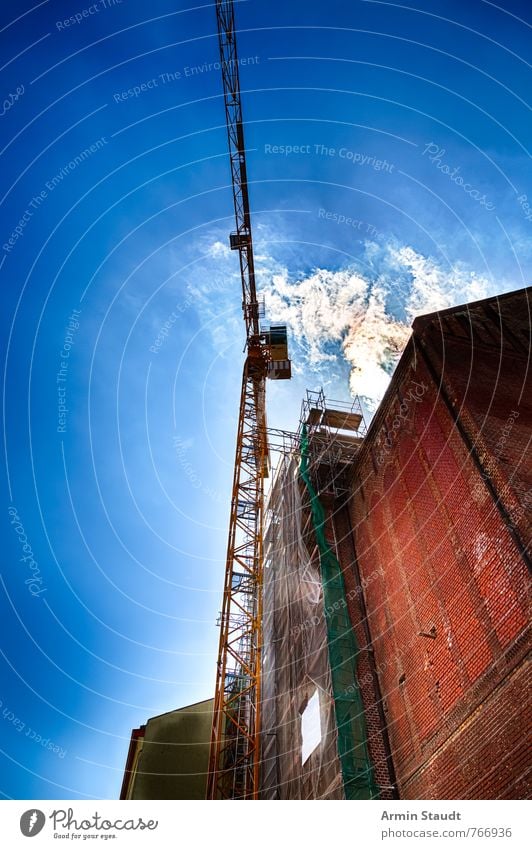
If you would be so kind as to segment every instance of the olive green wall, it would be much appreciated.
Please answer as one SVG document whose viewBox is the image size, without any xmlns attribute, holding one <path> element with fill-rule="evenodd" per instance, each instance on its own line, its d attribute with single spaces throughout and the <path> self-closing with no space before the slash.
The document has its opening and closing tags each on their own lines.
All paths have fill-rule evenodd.
<svg viewBox="0 0 532 849">
<path fill-rule="evenodd" d="M 205 799 L 206 781 L 213 711 L 213 700 L 211 699 L 151 718 L 147 721 L 143 747 L 139 759 L 137 772 L 134 776 L 131 798 L 135 800 L 152 799 Z"/>
</svg>

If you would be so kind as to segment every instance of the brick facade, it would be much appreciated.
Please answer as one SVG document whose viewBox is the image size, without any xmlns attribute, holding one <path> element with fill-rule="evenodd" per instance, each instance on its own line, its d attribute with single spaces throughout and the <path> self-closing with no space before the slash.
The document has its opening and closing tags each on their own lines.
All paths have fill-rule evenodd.
<svg viewBox="0 0 532 849">
<path fill-rule="evenodd" d="M 339 501 L 333 509 L 336 543 L 344 571 L 350 614 L 362 651 L 359 666 L 373 758 L 382 781 L 390 778 L 378 701 L 380 692 L 400 798 L 522 798 L 530 795 L 526 779 L 527 736 L 530 732 L 526 663 L 529 641 L 527 600 L 532 480 L 526 452 L 532 418 L 530 369 L 527 360 L 528 304 L 530 290 L 417 319 L 412 337 L 351 471 L 350 494 L 344 507 Z"/>
</svg>

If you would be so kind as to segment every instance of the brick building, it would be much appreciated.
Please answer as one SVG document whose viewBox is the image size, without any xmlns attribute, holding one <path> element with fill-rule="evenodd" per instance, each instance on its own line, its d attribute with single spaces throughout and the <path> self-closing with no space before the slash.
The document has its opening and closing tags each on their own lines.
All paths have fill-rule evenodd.
<svg viewBox="0 0 532 849">
<path fill-rule="evenodd" d="M 329 664 L 334 678 L 331 629 L 345 607 L 356 639 L 356 678 L 350 691 L 361 697 L 363 734 L 352 746 L 367 756 L 380 798 L 524 798 L 529 796 L 530 693 L 527 654 L 530 647 L 528 604 L 532 486 L 529 446 L 532 405 L 530 370 L 530 289 L 417 318 L 410 338 L 384 399 L 363 439 L 327 424 L 325 408 L 309 412 L 309 443 L 314 446 L 314 486 L 324 511 L 325 542 L 336 558 L 343 576 L 344 599 L 326 607 L 322 596 L 319 615 L 303 620 L 285 591 L 294 574 L 294 554 L 270 543 L 270 574 L 266 576 L 265 620 L 268 624 L 268 598 L 276 598 L 275 615 L 284 626 L 284 649 L 274 650 L 278 632 L 266 625 L 265 713 L 269 723 L 263 745 L 270 764 L 277 764 L 277 779 L 267 787 L 268 798 L 288 798 L 296 785 L 304 789 L 303 797 L 331 797 L 322 778 L 325 748 L 339 731 L 322 724 L 313 752 L 303 761 L 305 700 L 312 689 L 308 656 L 315 627 L 329 630 Z M 315 575 L 324 559 L 312 529 L 312 496 L 285 469 L 281 492 L 294 485 L 302 491 L 300 516 L 285 516 L 270 504 L 277 538 L 282 538 L 287 521 L 300 537 Z M 278 741 L 288 730 L 293 752 L 288 785 L 285 770 L 279 770 Z M 334 701 L 338 721 L 349 689 L 334 693 L 334 679 L 322 698 L 324 706 Z M 328 781 L 338 794 L 338 778 L 344 767 L 341 759 L 328 760 Z M 299 694 L 287 687 L 287 667 Z M 278 584 L 277 596 L 267 586 Z"/>
</svg>

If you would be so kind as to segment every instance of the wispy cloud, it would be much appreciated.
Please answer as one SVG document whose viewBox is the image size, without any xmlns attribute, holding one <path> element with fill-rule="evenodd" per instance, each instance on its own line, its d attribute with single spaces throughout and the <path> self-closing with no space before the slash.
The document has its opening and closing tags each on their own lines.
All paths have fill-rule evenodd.
<svg viewBox="0 0 532 849">
<path fill-rule="evenodd" d="M 406 313 L 410 322 L 418 315 L 448 308 L 452 306 L 486 297 L 493 288 L 493 284 L 485 277 L 478 274 L 463 264 L 455 265 L 451 268 L 445 268 L 432 258 L 423 256 L 410 247 L 393 248 L 389 250 L 390 262 L 399 268 L 407 270 L 411 276 L 411 287 L 406 306 Z"/>
<path fill-rule="evenodd" d="M 423 255 L 410 246 L 390 243 L 384 245 L 367 242 L 359 259 L 348 267 L 333 270 L 318 266 L 305 274 L 293 266 L 294 258 L 285 263 L 273 256 L 258 239 L 256 257 L 257 279 L 265 299 L 268 321 L 288 324 L 292 343 L 292 355 L 296 372 L 307 374 L 310 382 L 320 379 L 326 384 L 332 374 L 349 373 L 350 393 L 364 396 L 368 407 L 374 409 L 382 397 L 411 331 L 410 326 L 416 316 L 487 296 L 496 293 L 495 283 L 463 264 L 446 265 L 432 257 Z M 234 298 L 235 269 L 228 251 L 222 250 L 216 238 L 203 247 L 206 256 L 216 263 L 218 273 L 232 273 L 231 286 L 217 293 L 220 298 Z M 208 298 L 198 298 L 198 309 L 212 314 L 221 307 L 211 288 Z"/>
<path fill-rule="evenodd" d="M 293 278 L 287 268 L 272 274 L 265 288 L 267 314 L 273 321 L 287 323 L 308 367 L 325 371 L 343 357 L 350 367 L 349 385 L 351 393 L 363 396 L 372 408 L 381 400 L 397 362 L 410 334 L 410 325 L 415 316 L 484 297 L 493 292 L 493 284 L 485 277 L 462 265 L 446 268 L 434 258 L 424 256 L 409 246 L 390 244 L 383 247 L 367 242 L 364 256 L 357 266 L 334 271 L 318 268 L 302 279 Z"/>
</svg>

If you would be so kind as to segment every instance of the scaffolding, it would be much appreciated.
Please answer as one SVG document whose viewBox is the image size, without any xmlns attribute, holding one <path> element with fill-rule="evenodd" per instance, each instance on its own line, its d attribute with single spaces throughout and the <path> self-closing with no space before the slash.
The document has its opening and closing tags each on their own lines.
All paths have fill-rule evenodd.
<svg viewBox="0 0 532 849">
<path fill-rule="evenodd" d="M 318 545 L 327 637 L 327 645 L 337 729 L 338 750 L 340 761 L 345 795 L 347 799 L 365 799 L 378 798 L 379 793 L 375 783 L 368 745 L 364 708 L 358 681 L 357 667 L 359 649 L 348 611 L 342 570 L 338 559 L 333 551 L 326 534 L 326 513 L 319 497 L 311 481 L 309 455 L 309 438 L 306 425 L 303 425 L 301 440 L 301 460 L 299 471 L 308 493 L 314 533 Z"/>
<path fill-rule="evenodd" d="M 330 673 L 327 657 L 327 635 L 323 613 L 323 593 L 320 577 L 318 551 L 302 521 L 303 514 L 302 491 L 299 480 L 299 454 L 294 450 L 281 457 L 268 502 L 267 531 L 265 536 L 263 632 L 264 637 L 262 707 L 261 799 L 345 799 L 342 787 Z M 302 717 L 306 707 L 318 690 L 320 744 L 303 763 L 303 738 Z"/>
<path fill-rule="evenodd" d="M 347 492 L 348 487 L 346 473 L 367 432 L 362 406 L 359 397 L 350 402 L 326 399 L 323 389 L 316 391 L 307 390 L 306 397 L 303 401 L 297 437 L 297 449 L 300 449 L 304 431 L 308 439 L 308 470 L 314 486 L 318 492 L 323 490 L 337 497 Z"/>
<path fill-rule="evenodd" d="M 349 403 L 327 401 L 323 392 L 308 392 L 303 403 L 298 433 L 276 432 L 269 437 L 281 455 L 268 501 L 264 580 L 264 628 L 261 797 L 266 798 L 297 799 L 323 798 L 332 799 L 376 798 L 378 794 L 368 753 L 364 713 L 356 676 L 357 646 L 349 618 L 341 568 L 325 532 L 326 516 L 321 500 L 334 499 L 347 490 L 347 471 L 367 432 L 359 399 Z"/>
</svg>

